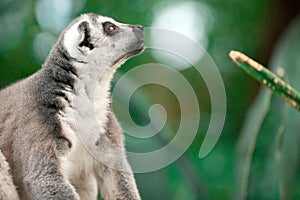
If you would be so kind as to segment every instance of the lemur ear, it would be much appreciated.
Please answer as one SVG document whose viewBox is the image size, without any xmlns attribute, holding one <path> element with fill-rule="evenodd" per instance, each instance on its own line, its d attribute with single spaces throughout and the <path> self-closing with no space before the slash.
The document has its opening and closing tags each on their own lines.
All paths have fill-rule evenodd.
<svg viewBox="0 0 300 200">
<path fill-rule="evenodd" d="M 87 50 L 91 51 L 90 50 L 94 49 L 94 45 L 92 44 L 91 37 L 91 32 L 89 23 L 86 21 L 82 21 L 78 26 L 78 30 L 81 35 L 81 39 L 78 45 L 78 48 L 84 53 L 88 52 L 87 51 Z"/>
</svg>

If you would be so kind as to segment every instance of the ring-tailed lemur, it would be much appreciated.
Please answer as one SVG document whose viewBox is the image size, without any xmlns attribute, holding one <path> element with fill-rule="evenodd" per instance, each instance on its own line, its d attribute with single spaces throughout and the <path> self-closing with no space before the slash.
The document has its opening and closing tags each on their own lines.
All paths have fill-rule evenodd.
<svg viewBox="0 0 300 200">
<path fill-rule="evenodd" d="M 7 200 L 25 199 L 46 200 L 97 200 L 98 186 L 103 198 L 107 200 L 121 199 L 136 200 L 140 199 L 132 171 L 126 159 L 122 131 L 110 107 L 110 83 L 114 73 L 119 66 L 129 58 L 142 52 L 144 48 L 143 43 L 143 26 L 118 23 L 110 18 L 93 14 L 85 14 L 73 21 L 61 35 L 57 43 L 53 48 L 42 69 L 31 76 L 8 87 L 0 92 L 0 199 Z"/>
</svg>

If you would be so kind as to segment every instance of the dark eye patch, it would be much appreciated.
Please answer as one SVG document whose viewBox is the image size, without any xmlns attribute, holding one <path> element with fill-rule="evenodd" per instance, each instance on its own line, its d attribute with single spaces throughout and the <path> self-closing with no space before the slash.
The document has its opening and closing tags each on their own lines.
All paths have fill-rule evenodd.
<svg viewBox="0 0 300 200">
<path fill-rule="evenodd" d="M 109 36 L 111 36 L 117 33 L 118 31 L 118 27 L 114 24 L 110 22 L 104 22 L 103 25 L 103 29 L 105 34 Z"/>
</svg>

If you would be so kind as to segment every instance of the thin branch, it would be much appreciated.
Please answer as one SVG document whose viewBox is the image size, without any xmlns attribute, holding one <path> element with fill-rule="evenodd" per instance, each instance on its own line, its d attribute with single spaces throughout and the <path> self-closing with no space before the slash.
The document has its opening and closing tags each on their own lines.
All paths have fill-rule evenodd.
<svg viewBox="0 0 300 200">
<path fill-rule="evenodd" d="M 289 84 L 287 83 L 278 76 L 269 70 L 247 56 L 237 51 L 231 51 L 229 55 L 234 62 L 242 69 L 248 74 L 250 75 L 258 81 L 266 86 L 292 106 L 299 111 L 300 111 L 300 93 Z"/>
</svg>

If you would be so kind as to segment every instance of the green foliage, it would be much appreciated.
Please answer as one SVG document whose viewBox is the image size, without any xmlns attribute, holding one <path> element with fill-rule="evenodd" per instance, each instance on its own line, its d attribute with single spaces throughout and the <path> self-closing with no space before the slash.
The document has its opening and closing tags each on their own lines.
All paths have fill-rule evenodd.
<svg viewBox="0 0 300 200">
<path fill-rule="evenodd" d="M 292 199 L 299 195 L 299 177 L 297 176 L 299 167 L 300 123 L 300 114 L 289 106 L 270 90 L 263 88 L 250 111 L 246 120 L 239 143 L 238 150 L 240 153 L 237 163 L 238 169 L 238 178 L 236 190 L 236 199 Z M 279 67 L 283 67 L 284 73 L 284 79 L 294 85 L 299 89 L 300 84 L 299 77 L 300 72 L 298 56 L 294 49 L 300 49 L 300 17 L 292 23 L 292 25 L 279 44 L 272 59 L 273 71 L 283 70 Z"/>
</svg>

